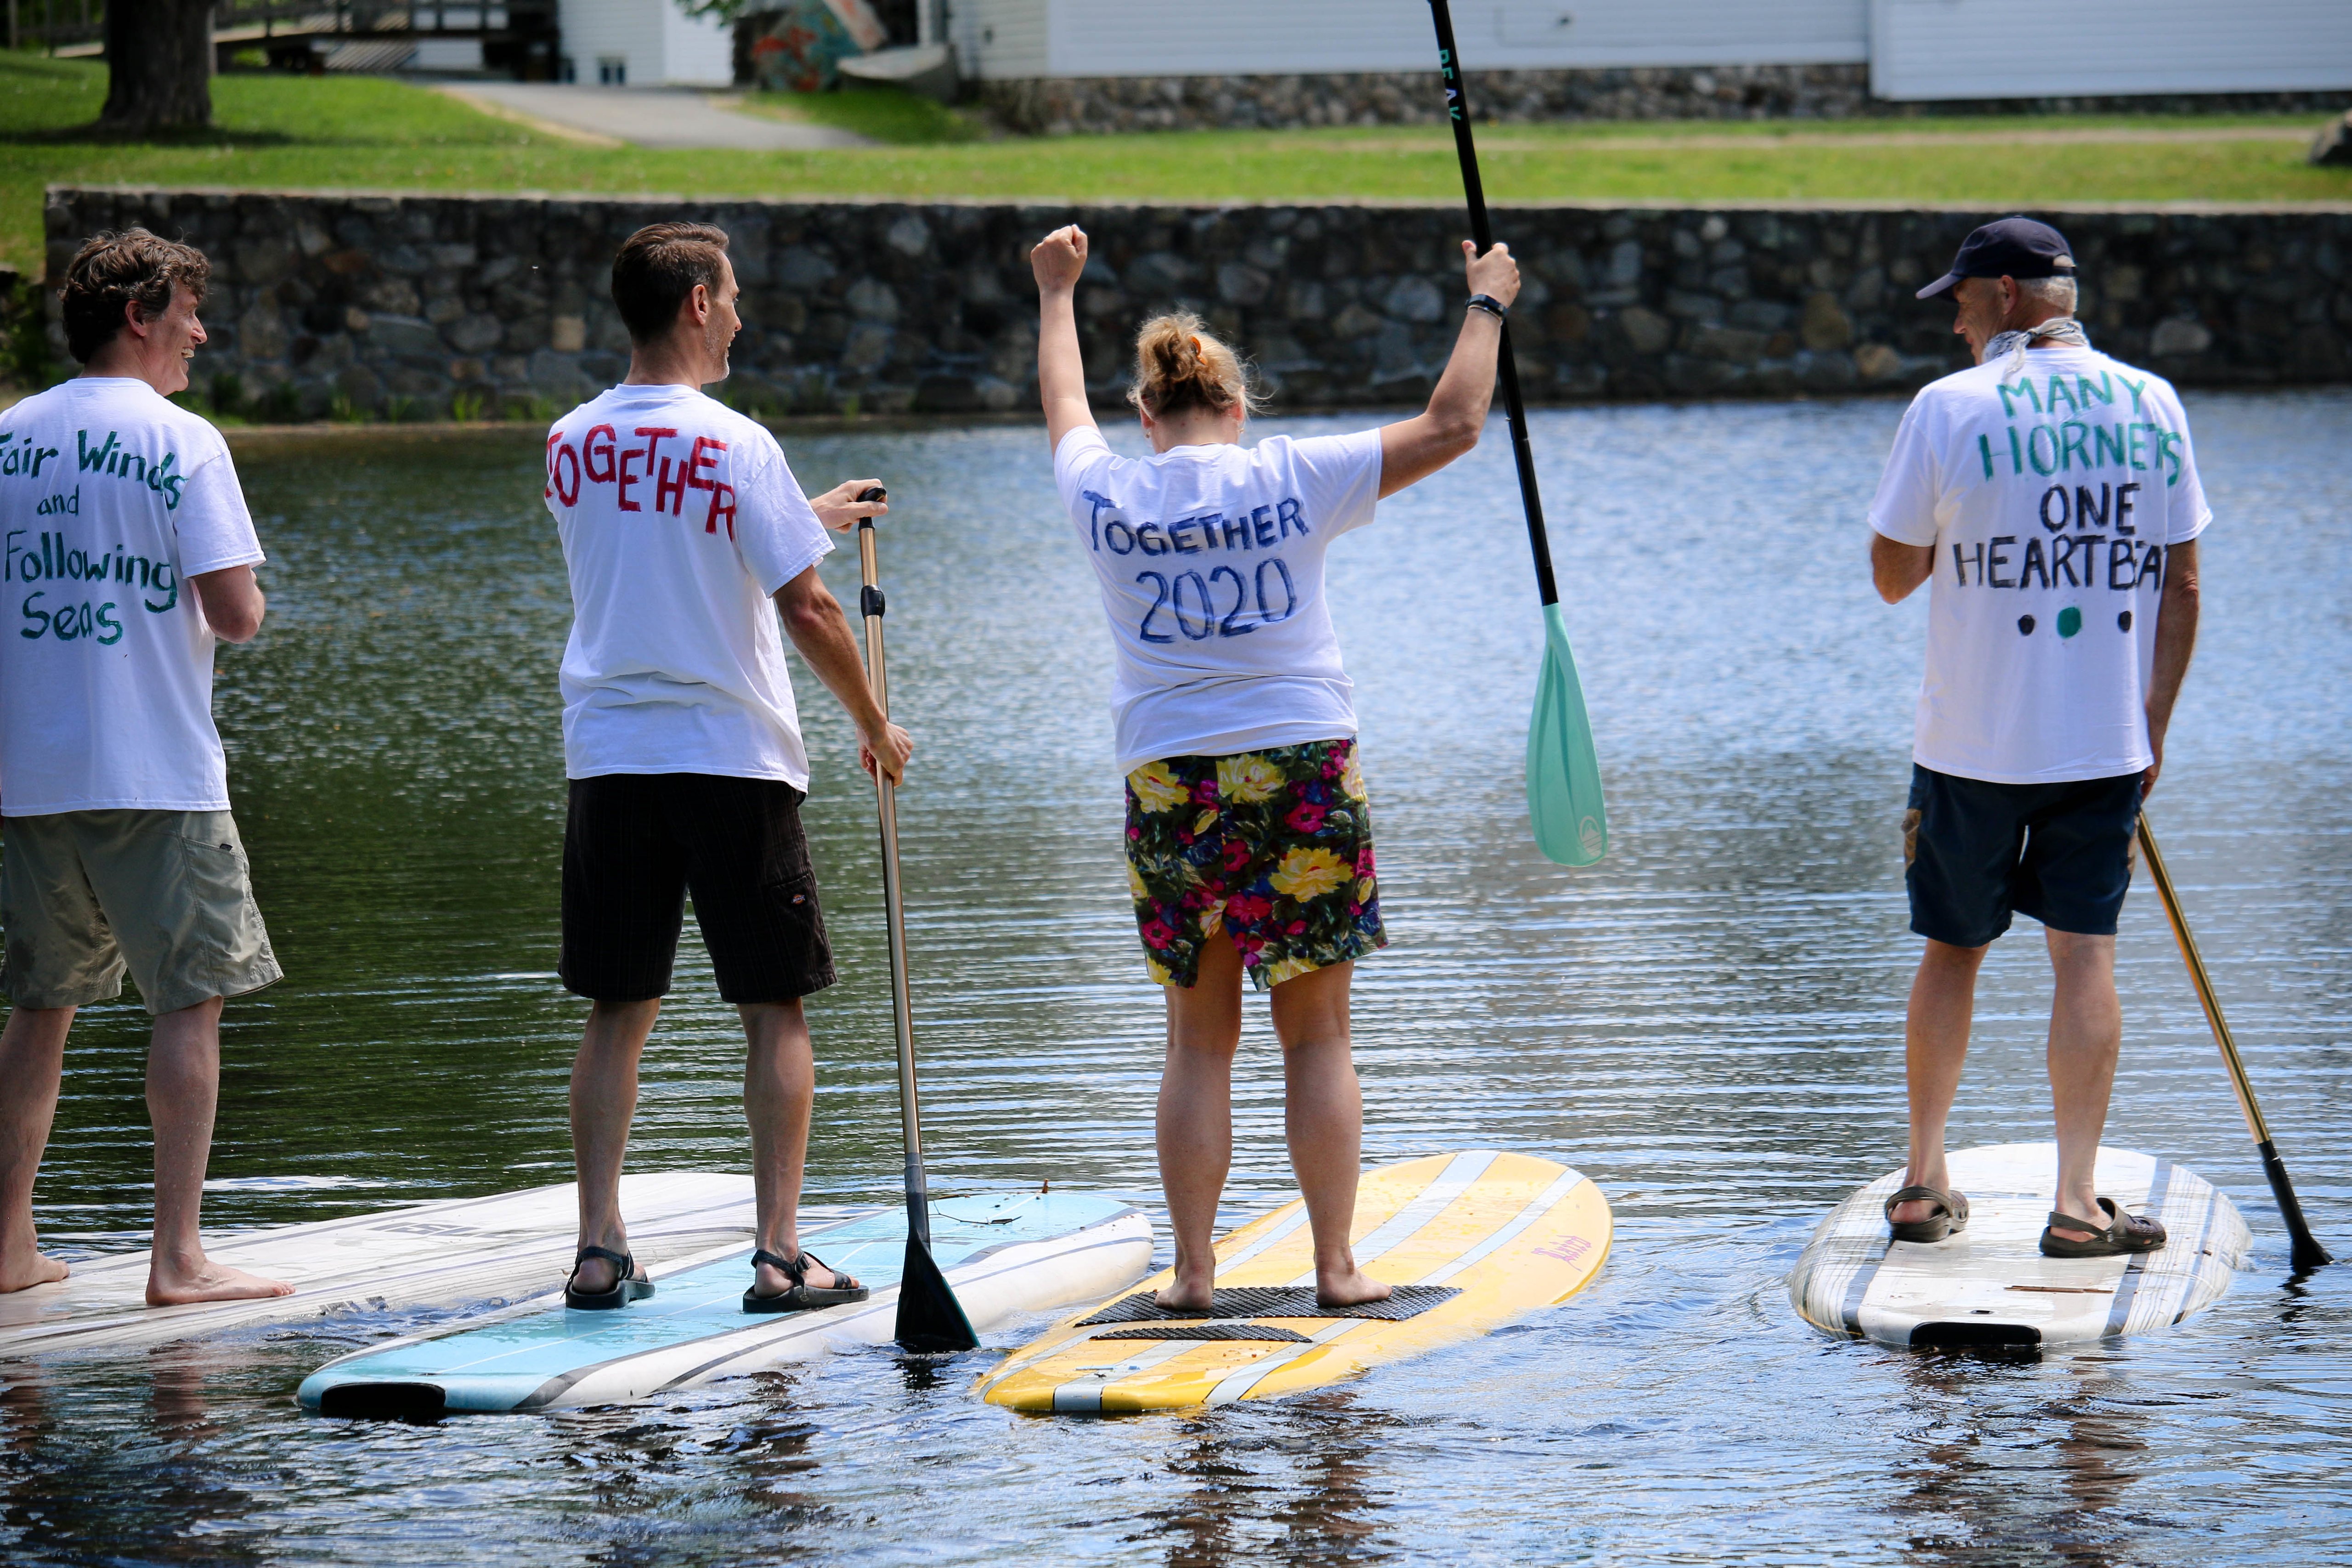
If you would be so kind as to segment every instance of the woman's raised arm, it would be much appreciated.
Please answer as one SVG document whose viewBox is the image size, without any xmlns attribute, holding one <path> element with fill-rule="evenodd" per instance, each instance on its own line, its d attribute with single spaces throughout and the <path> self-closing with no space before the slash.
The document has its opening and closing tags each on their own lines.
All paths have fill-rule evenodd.
<svg viewBox="0 0 2352 1568">
<path fill-rule="evenodd" d="M 1381 428 L 1382 466 L 1379 494 L 1384 499 L 1439 470 L 1475 447 L 1488 413 L 1496 375 L 1502 319 L 1484 309 L 1469 308 L 1457 343 L 1423 415 Z M 1468 291 L 1508 308 L 1521 288 L 1518 268 L 1507 246 L 1498 244 L 1480 257 L 1470 241 L 1463 242 Z"/>
<path fill-rule="evenodd" d="M 1031 259 L 1042 299 L 1038 356 L 1041 399 L 1047 423 L 1051 449 L 1057 453 L 1064 437 L 1073 429 L 1095 425 L 1087 395 L 1084 367 L 1075 316 L 1075 290 L 1086 265 L 1088 237 L 1074 224 L 1053 232 L 1032 249 Z"/>
</svg>

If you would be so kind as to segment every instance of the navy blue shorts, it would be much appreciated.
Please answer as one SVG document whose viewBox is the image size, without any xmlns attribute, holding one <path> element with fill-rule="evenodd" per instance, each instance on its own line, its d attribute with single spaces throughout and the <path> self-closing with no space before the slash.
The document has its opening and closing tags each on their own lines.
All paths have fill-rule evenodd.
<svg viewBox="0 0 2352 1568">
<path fill-rule="evenodd" d="M 1992 784 L 1938 773 L 1916 764 L 1904 828 L 1906 878 L 1915 933 L 1960 948 L 1984 946 L 2009 930 L 2013 912 L 2022 912 L 2053 930 L 2077 934 L 2113 935 L 2132 873 L 2143 774 L 2038 784 Z"/>
</svg>

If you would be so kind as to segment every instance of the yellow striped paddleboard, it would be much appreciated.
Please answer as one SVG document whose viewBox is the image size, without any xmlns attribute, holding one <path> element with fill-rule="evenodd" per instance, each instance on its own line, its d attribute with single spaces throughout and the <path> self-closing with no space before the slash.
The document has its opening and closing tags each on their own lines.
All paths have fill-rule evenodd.
<svg viewBox="0 0 2352 1568">
<path fill-rule="evenodd" d="M 1483 1150 L 1402 1162 L 1366 1173 L 1360 1188 L 1352 1240 L 1359 1267 L 1398 1288 L 1395 1300 L 1332 1314 L 1315 1306 L 1311 1244 L 1303 1201 L 1296 1201 L 1232 1233 L 1217 1245 L 1216 1308 L 1207 1314 L 1163 1315 L 1150 1305 L 1151 1293 L 1172 1280 L 1172 1270 L 1060 1323 L 983 1377 L 976 1389 L 990 1402 L 1021 1410 L 1107 1414 L 1185 1408 L 1285 1395 L 1351 1377 L 1371 1367 L 1478 1337 L 1532 1310 L 1565 1300 L 1594 1278 L 1610 1250 L 1612 1214 L 1597 1185 L 1570 1167 L 1528 1155 Z"/>
</svg>

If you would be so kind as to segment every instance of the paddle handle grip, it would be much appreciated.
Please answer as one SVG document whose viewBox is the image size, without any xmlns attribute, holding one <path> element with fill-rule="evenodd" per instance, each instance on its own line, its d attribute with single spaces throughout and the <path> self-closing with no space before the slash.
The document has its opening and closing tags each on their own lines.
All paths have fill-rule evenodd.
<svg viewBox="0 0 2352 1568">
<path fill-rule="evenodd" d="M 1507 321 L 1501 324 L 1497 364 L 1540 600 L 1547 606 L 1559 603 L 1559 595 Z M 1495 245 L 1475 152 L 1465 88 L 1447 0 L 1430 0 L 1439 49 L 1439 61 L 1475 247 L 1482 256 Z"/>
</svg>

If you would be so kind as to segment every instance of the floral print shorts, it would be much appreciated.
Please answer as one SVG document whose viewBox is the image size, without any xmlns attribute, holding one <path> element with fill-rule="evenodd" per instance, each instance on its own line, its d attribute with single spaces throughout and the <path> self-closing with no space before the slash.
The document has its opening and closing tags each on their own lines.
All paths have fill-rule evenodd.
<svg viewBox="0 0 2352 1568">
<path fill-rule="evenodd" d="M 1255 985 L 1263 990 L 1313 970 L 1349 961 L 1387 945 L 1379 910 L 1369 804 L 1351 739 L 1316 742 L 1226 756 L 1180 756 L 1150 763 L 1128 774 L 1126 835 L 1129 886 L 1151 978 L 1163 984 L 1194 985 L 1202 944 L 1222 931 L 1232 939 Z"/>
</svg>

